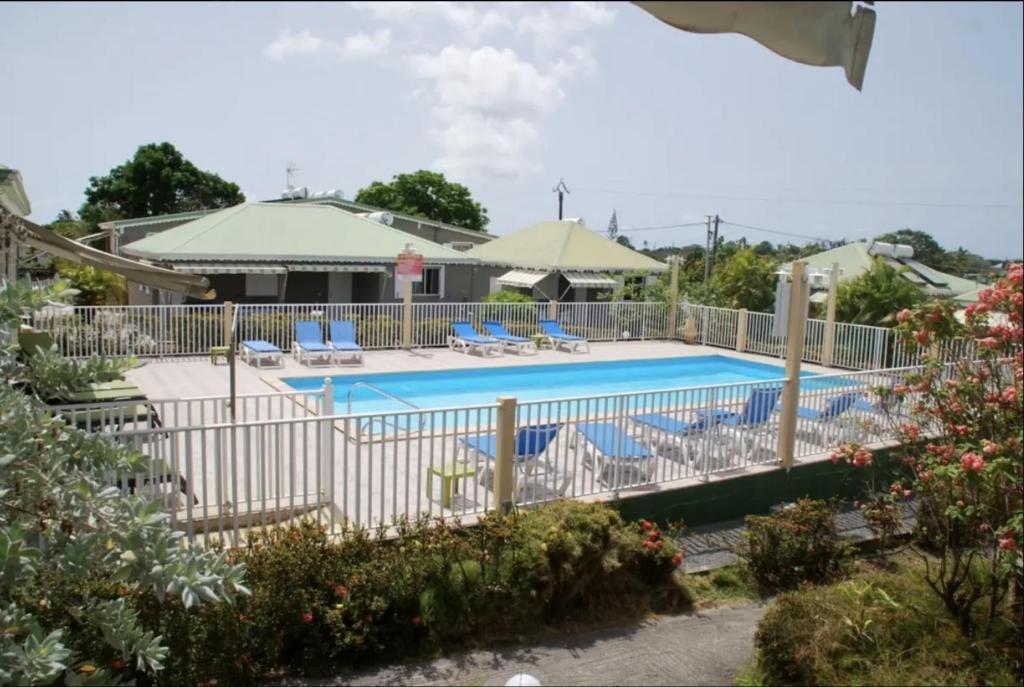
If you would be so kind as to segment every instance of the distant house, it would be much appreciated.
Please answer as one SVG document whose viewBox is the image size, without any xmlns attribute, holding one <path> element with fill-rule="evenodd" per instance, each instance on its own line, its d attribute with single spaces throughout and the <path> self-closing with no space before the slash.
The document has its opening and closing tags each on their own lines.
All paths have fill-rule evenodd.
<svg viewBox="0 0 1024 687">
<path fill-rule="evenodd" d="M 473 248 L 466 254 L 480 261 L 480 271 L 488 277 L 491 292 L 506 287 L 524 290 L 538 299 L 582 302 L 596 300 L 597 294 L 620 286 L 626 273 L 637 272 L 653 274 L 667 270 L 668 266 L 611 240 L 587 228 L 580 219 L 540 222 Z"/>
<path fill-rule="evenodd" d="M 331 204 L 305 203 L 246 203 L 226 209 L 198 214 L 187 221 L 121 246 L 123 254 L 178 271 L 206 276 L 217 293 L 217 300 L 250 303 L 394 302 L 401 299 L 394 278 L 395 257 L 409 244 L 425 258 L 424 281 L 414 285 L 414 299 L 441 302 L 464 302 L 486 296 L 486 282 L 474 281 L 477 261 L 466 254 L 341 209 Z M 152 292 L 146 288 L 129 285 L 130 304 L 169 303 L 180 301 L 171 295 Z M 125 231 L 148 225 L 137 223 L 122 227 Z"/>
<path fill-rule="evenodd" d="M 982 288 L 984 284 L 941 272 L 913 259 L 913 248 L 905 245 L 896 245 L 880 242 L 869 243 L 861 241 L 848 244 L 800 259 L 807 265 L 813 302 L 826 302 L 832 264 L 839 264 L 839 283 L 856 278 L 870 270 L 876 257 L 897 270 L 904 278 L 920 287 L 929 297 L 950 298 Z M 789 271 L 790 263 L 782 266 L 782 271 Z"/>
</svg>

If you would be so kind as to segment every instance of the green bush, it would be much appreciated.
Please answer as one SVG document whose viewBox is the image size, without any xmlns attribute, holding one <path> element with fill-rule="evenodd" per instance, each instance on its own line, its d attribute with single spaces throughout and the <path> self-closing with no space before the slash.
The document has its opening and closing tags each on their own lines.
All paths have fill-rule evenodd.
<svg viewBox="0 0 1024 687">
<path fill-rule="evenodd" d="M 791 589 L 804 582 L 819 583 L 832 581 L 849 570 L 850 547 L 838 538 L 833 512 L 827 502 L 807 499 L 802 500 L 769 516 L 747 516 L 745 538 L 737 552 L 745 561 L 754 579 L 766 590 Z"/>
<path fill-rule="evenodd" d="M 490 294 L 481 298 L 481 302 L 490 303 L 527 303 L 531 304 L 535 303 L 535 299 L 528 295 L 518 291 L 508 290 L 501 290 Z"/>
<path fill-rule="evenodd" d="M 330 666 L 404 657 L 470 640 L 510 636 L 544 623 L 556 623 L 582 608 L 596 613 L 607 607 L 668 608 L 681 604 L 681 592 L 674 573 L 681 560 L 673 544 L 650 525 L 628 524 L 609 506 L 567 501 L 510 516 L 488 515 L 476 527 L 462 528 L 451 522 L 427 519 L 398 521 L 391 536 L 354 529 L 336 541 L 312 524 L 269 531 L 231 554 L 232 561 L 244 564 L 252 596 L 229 608 L 213 607 L 196 612 L 170 614 L 164 632 L 178 639 L 167 673 L 184 683 L 216 680 L 218 684 L 240 684 L 284 673 L 306 673 Z"/>
<path fill-rule="evenodd" d="M 984 642 L 967 642 L 924 580 L 922 563 L 905 564 L 895 572 L 870 571 L 835 585 L 805 588 L 780 595 L 760 621 L 755 639 L 758 654 L 756 672 L 764 684 L 811 685 L 872 685 L 1020 684 L 1021 648 L 1004 626 L 995 633 L 995 639 Z"/>
</svg>

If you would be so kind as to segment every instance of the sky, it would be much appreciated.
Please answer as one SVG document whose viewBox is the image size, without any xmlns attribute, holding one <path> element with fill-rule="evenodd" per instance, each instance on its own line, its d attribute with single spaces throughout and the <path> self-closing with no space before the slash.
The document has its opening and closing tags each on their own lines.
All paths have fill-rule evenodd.
<svg viewBox="0 0 1024 687">
<path fill-rule="evenodd" d="M 855 240 L 906 227 L 928 231 L 947 249 L 961 247 L 994 259 L 1024 255 L 1024 24 L 1020 3 L 881 3 L 862 93 L 848 85 L 841 69 L 798 65 L 737 34 L 701 35 L 677 31 L 629 3 L 22 3 L 0 2 L 0 58 L 4 96 L 0 111 L 0 163 L 21 170 L 36 222 L 50 222 L 61 208 L 79 208 L 88 179 L 124 162 L 144 143 L 170 141 L 193 163 L 238 184 L 250 201 L 277 198 L 286 184 L 286 168 L 294 162 L 296 184 L 317 191 L 340 188 L 347 199 L 372 181 L 419 169 L 437 170 L 466 185 L 490 213 L 490 232 L 501 235 L 557 215 L 556 184 L 566 181 L 565 214 L 603 232 L 615 210 L 620 228 L 639 247 L 704 243 L 704 216 L 720 215 L 722 238 L 802 243 L 808 238 Z"/>
</svg>

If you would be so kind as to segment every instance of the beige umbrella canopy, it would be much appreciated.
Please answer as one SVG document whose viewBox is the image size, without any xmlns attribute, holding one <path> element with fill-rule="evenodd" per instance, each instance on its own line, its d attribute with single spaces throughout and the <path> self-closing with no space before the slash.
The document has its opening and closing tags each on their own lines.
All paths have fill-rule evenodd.
<svg viewBox="0 0 1024 687">
<path fill-rule="evenodd" d="M 781 56 L 800 63 L 815 66 L 842 66 L 851 85 L 861 91 L 877 14 L 873 9 L 847 2 L 685 2 L 633 1 L 636 5 L 673 27 L 695 33 L 738 33 L 750 37 Z"/>
<path fill-rule="evenodd" d="M 13 214 L 4 208 L 0 208 L 0 235 L 7 235 L 13 240 L 75 263 L 111 271 L 138 283 L 165 290 L 184 294 L 199 299 L 209 300 L 215 297 L 215 292 L 209 289 L 209 281 L 203 277 L 181 273 L 110 254 L 73 241 Z"/>
</svg>

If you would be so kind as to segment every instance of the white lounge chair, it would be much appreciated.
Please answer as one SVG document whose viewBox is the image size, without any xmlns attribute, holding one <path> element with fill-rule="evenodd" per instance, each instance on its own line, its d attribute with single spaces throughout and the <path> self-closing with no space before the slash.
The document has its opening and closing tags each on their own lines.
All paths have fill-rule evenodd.
<svg viewBox="0 0 1024 687">
<path fill-rule="evenodd" d="M 590 353 L 589 343 L 587 339 L 583 337 L 566 333 L 558 322 L 554 320 L 540 320 L 539 324 L 542 330 L 543 334 L 547 336 L 548 340 L 553 348 L 557 348 L 564 347 L 569 353 L 578 352 L 581 348 L 586 348 L 585 352 Z"/>
<path fill-rule="evenodd" d="M 504 354 L 501 342 L 492 337 L 481 336 L 469 321 L 456 321 L 451 323 L 455 334 L 448 337 L 448 343 L 451 350 L 461 349 L 465 354 L 475 349 L 479 351 L 483 357 L 489 352 L 493 352 L 500 356 Z"/>
<path fill-rule="evenodd" d="M 489 335 L 501 342 L 503 346 L 513 349 L 520 355 L 527 353 L 537 354 L 537 348 L 533 340 L 527 337 L 516 336 L 509 333 L 501 322 L 495 321 L 484 321 L 483 325 Z"/>
<path fill-rule="evenodd" d="M 330 345 L 334 352 L 336 359 L 346 355 L 354 362 L 362 363 L 363 349 L 356 341 L 354 321 L 346 320 L 336 320 L 329 323 Z"/>
<path fill-rule="evenodd" d="M 296 321 L 295 326 L 296 338 L 292 348 L 293 355 L 300 364 L 308 364 L 312 360 L 320 360 L 330 364 L 333 359 L 333 350 L 331 346 L 324 343 L 321 326 L 318 321 Z"/>
<path fill-rule="evenodd" d="M 592 422 L 577 424 L 573 436 L 573 445 L 578 446 L 581 437 L 584 448 L 583 464 L 585 468 L 594 470 L 599 482 L 613 489 L 617 489 L 635 485 L 637 481 L 648 482 L 653 478 L 656 468 L 656 456 L 646 445 L 635 439 L 612 422 Z M 636 479 L 627 479 L 630 475 Z"/>
<path fill-rule="evenodd" d="M 249 340 L 241 342 L 240 353 L 240 358 L 245 362 L 260 368 L 262 361 L 269 361 L 278 365 L 283 365 L 283 353 L 281 349 L 267 341 L 263 340 Z"/>
</svg>

